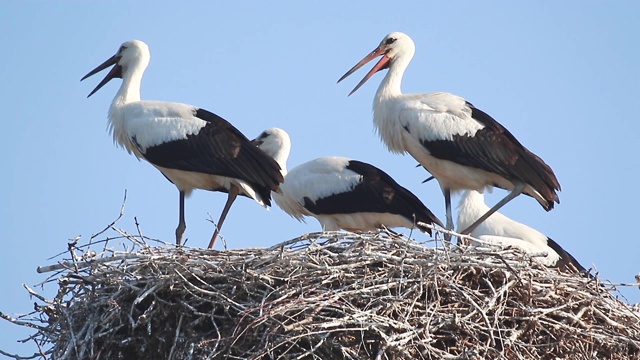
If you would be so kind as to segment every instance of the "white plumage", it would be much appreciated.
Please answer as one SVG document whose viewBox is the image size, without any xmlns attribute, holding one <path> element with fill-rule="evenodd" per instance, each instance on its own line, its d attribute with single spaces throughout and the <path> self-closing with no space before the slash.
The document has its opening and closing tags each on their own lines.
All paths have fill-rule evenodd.
<svg viewBox="0 0 640 360">
<path fill-rule="evenodd" d="M 582 272 L 587 271 L 577 261 L 574 257 L 564 250 L 559 244 L 540 232 L 528 226 L 510 219 L 499 212 L 495 212 L 475 228 L 469 235 L 482 241 L 484 245 L 499 246 L 513 246 L 521 249 L 528 253 L 548 253 L 545 257 L 539 258 L 544 265 L 564 268 L 571 263 L 577 270 Z M 485 204 L 484 195 L 476 191 L 467 190 L 461 193 L 461 199 L 458 207 L 457 230 L 467 229 L 474 221 L 491 209 Z"/>
<path fill-rule="evenodd" d="M 224 119 L 206 110 L 182 103 L 141 100 L 140 89 L 143 74 L 150 60 L 149 47 L 143 41 L 133 40 L 122 44 L 117 53 L 81 79 L 83 80 L 113 65 L 111 70 L 89 95 L 93 94 L 113 78 L 122 78 L 123 82 L 111 104 L 108 114 L 109 128 L 115 142 L 130 153 L 151 163 L 169 180 L 176 185 L 180 193 L 180 216 L 176 234 L 176 241 L 179 246 L 186 226 L 184 219 L 184 199 L 195 189 L 228 192 L 228 198 L 209 245 L 212 248 L 229 209 L 237 195 L 248 196 L 267 208 L 270 204 L 270 192 L 276 189 L 283 178 L 275 161 L 254 147 L 244 135 Z"/>
<path fill-rule="evenodd" d="M 194 107 L 190 105 L 179 103 L 129 99 L 131 100 L 123 100 L 123 103 L 112 103 L 109 112 L 109 129 L 113 136 L 116 143 L 137 156 L 143 158 L 140 152 L 144 153 L 147 148 L 172 141 L 184 139 L 191 135 L 197 135 L 202 128 L 207 125 L 206 121 L 194 116 Z M 130 141 L 136 137 L 135 145 Z"/>
<path fill-rule="evenodd" d="M 530 195 L 537 199 L 546 210 L 550 210 L 558 199 L 556 191 L 561 188 L 550 167 L 523 146 L 498 122 L 459 96 L 447 93 L 403 94 L 401 90 L 402 77 L 415 52 L 415 46 L 411 38 L 404 33 L 395 32 L 386 36 L 376 48 L 338 80 L 339 82 L 376 57 L 381 56 L 380 60 L 352 91 L 350 95 L 363 85 L 374 73 L 384 69 L 388 70 L 377 91 L 373 101 L 374 125 L 383 142 L 391 152 L 411 155 L 437 179 L 444 193 L 448 230 L 453 228 L 450 193 L 457 190 L 471 189 L 481 191 L 494 185 L 512 191 L 487 213 L 463 231 L 468 233 L 485 218 L 522 192 Z"/>
<path fill-rule="evenodd" d="M 396 227 L 417 228 L 430 234 L 430 229 L 421 224 L 442 224 L 415 196 L 397 183 L 381 170 L 369 164 L 343 157 L 321 157 L 297 166 L 287 173 L 286 163 L 290 152 L 291 142 L 288 134 L 283 129 L 273 128 L 264 131 L 254 142 L 263 151 L 276 159 L 285 174 L 285 181 L 280 185 L 281 194 L 273 193 L 273 198 L 283 211 L 300 221 L 309 216 L 315 217 L 320 223 L 324 231 L 335 231 L 341 229 L 353 231 L 370 231 L 379 229 L 383 226 L 391 228 Z"/>
</svg>

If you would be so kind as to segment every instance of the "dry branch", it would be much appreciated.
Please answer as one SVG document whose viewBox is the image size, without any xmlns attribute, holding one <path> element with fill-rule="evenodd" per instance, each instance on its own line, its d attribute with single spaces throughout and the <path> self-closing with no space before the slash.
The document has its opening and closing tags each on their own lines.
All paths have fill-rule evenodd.
<svg viewBox="0 0 640 360">
<path fill-rule="evenodd" d="M 534 258 L 512 249 L 492 250 L 477 248 L 432 247 L 391 234 L 313 233 L 266 248 L 221 251 L 149 245 L 140 233 L 133 235 L 112 227 L 120 242 L 103 243 L 101 253 L 95 253 L 95 243 L 72 247 L 58 263 L 38 270 L 55 272 L 44 284 L 57 283 L 59 294 L 52 300 L 43 301 L 28 318 L 0 317 L 37 331 L 32 337 L 43 351 L 37 356 L 55 359 L 629 359 L 640 357 L 640 319 L 636 311 L 612 295 L 603 283 L 575 274 L 564 274 L 543 266 Z"/>
</svg>

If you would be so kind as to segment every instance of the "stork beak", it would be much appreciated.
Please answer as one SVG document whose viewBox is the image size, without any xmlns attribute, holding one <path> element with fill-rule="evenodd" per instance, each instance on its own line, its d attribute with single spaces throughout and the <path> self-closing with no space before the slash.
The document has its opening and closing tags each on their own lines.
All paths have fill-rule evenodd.
<svg viewBox="0 0 640 360">
<path fill-rule="evenodd" d="M 255 146 L 257 147 L 263 144 L 265 142 L 261 140 L 258 139 L 260 138 L 257 138 L 252 140 L 251 139 L 250 143 Z"/>
<path fill-rule="evenodd" d="M 366 75 L 356 86 L 349 94 L 349 96 L 359 89 L 372 75 L 381 70 L 388 68 L 391 59 L 387 57 L 384 50 L 378 47 L 366 56 L 346 73 L 338 80 L 338 83 L 375 58 L 379 56 L 383 56 L 378 62 Z"/>
<path fill-rule="evenodd" d="M 110 66 L 115 65 L 109 72 L 101 82 L 93 89 L 87 97 L 91 96 L 112 79 L 115 78 L 122 78 L 122 66 L 118 64 L 119 59 L 120 61 L 120 56 L 116 54 L 104 62 L 84 76 L 81 81 L 86 79 L 91 76 L 109 67 Z"/>
</svg>

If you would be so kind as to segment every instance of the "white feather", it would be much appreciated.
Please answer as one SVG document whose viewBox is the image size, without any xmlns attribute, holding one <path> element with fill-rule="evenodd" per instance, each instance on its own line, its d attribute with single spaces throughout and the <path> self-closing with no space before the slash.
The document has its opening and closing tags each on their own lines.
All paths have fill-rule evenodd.
<svg viewBox="0 0 640 360">
<path fill-rule="evenodd" d="M 470 233 L 471 236 L 487 242 L 488 245 L 507 246 L 515 246 L 529 253 L 547 252 L 547 256 L 541 260 L 545 265 L 554 266 L 560 258 L 559 254 L 548 245 L 548 237 L 540 232 L 528 226 L 510 219 L 497 211 L 489 217 Z M 458 231 L 462 231 L 472 224 L 477 219 L 490 209 L 484 202 L 484 195 L 476 191 L 467 191 L 461 192 L 461 199 L 458 208 L 458 212 L 457 227 Z"/>
<path fill-rule="evenodd" d="M 188 104 L 154 101 L 137 101 L 123 105 L 117 113 L 110 114 L 110 127 L 115 141 L 126 149 L 131 152 L 130 144 L 135 140 L 139 150 L 143 153 L 150 147 L 176 140 L 186 139 L 188 135 L 196 135 L 208 122 L 194 116 L 196 108 Z"/>
<path fill-rule="evenodd" d="M 297 200 L 304 202 L 303 198 L 306 197 L 313 201 L 333 195 L 350 191 L 362 181 L 362 176 L 346 168 L 350 159 L 342 157 L 322 157 L 307 162 L 297 166 L 287 174 L 287 179 L 281 188 Z"/>
<path fill-rule="evenodd" d="M 315 217 L 320 223 L 324 231 L 336 231 L 341 229 L 352 230 L 375 230 L 383 224 L 388 227 L 403 227 L 410 228 L 414 226 L 412 222 L 401 216 L 388 213 L 381 213 L 365 212 L 349 214 L 314 214 L 304 208 L 305 198 L 315 202 L 323 198 L 353 190 L 363 180 L 363 176 L 347 168 L 350 159 L 343 157 L 323 157 L 312 160 L 297 166 L 287 173 L 286 164 L 291 147 L 289 136 L 284 130 L 273 128 L 264 131 L 258 139 L 261 141 L 260 148 L 277 161 L 285 174 L 285 181 L 280 186 L 281 194 L 272 191 L 273 199 L 283 211 L 299 221 L 303 221 L 306 216 Z"/>
</svg>

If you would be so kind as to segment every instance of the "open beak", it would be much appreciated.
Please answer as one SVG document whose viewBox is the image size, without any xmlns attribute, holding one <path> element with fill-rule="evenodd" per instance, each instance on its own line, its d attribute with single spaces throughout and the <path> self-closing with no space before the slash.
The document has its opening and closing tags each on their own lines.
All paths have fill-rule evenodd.
<svg viewBox="0 0 640 360">
<path fill-rule="evenodd" d="M 81 81 L 86 79 L 91 76 L 109 67 L 110 66 L 115 65 L 109 72 L 101 82 L 93 89 L 87 97 L 91 96 L 112 79 L 115 78 L 122 78 L 122 67 L 118 63 L 121 57 L 116 54 L 104 62 L 84 76 Z"/>
<path fill-rule="evenodd" d="M 338 83 L 375 58 L 379 56 L 383 56 L 378 62 L 366 75 L 356 86 L 349 94 L 349 96 L 359 89 L 372 75 L 381 70 L 388 68 L 391 59 L 387 57 L 384 50 L 378 47 L 366 56 L 346 73 L 338 80 Z"/>
</svg>

